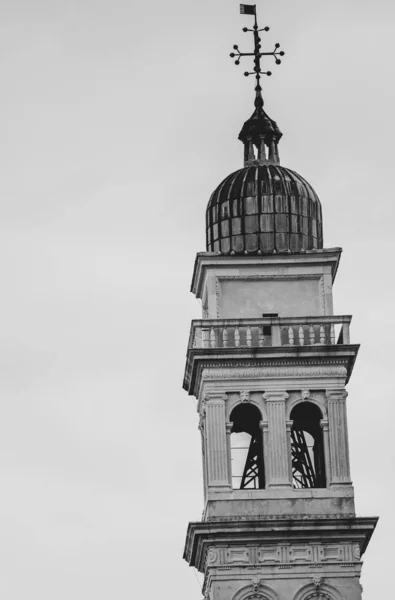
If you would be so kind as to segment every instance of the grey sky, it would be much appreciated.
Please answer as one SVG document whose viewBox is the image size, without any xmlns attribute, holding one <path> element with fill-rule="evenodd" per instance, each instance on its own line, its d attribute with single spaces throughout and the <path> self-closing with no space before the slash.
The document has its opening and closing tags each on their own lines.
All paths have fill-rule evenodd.
<svg viewBox="0 0 395 600">
<path fill-rule="evenodd" d="M 120 0 L 2 0 L 0 26 L 0 198 L 0 273 L 2 285 L 0 304 L 0 460 L 2 485 L 0 519 L 0 595 L 8 600 L 95 600 L 145 598 L 201 599 L 199 579 L 181 558 L 187 522 L 199 518 L 203 509 L 200 446 L 194 403 L 181 388 L 190 319 L 200 317 L 199 305 L 188 292 L 195 253 L 204 249 L 205 208 L 211 192 L 226 175 L 242 166 L 242 147 L 236 135 L 253 108 L 253 82 L 227 57 L 234 43 L 249 44 L 241 29 L 252 18 L 239 16 L 238 0 L 175 0 L 143 2 Z M 395 4 L 389 0 L 331 0 L 267 0 L 258 4 L 262 23 L 271 25 L 267 43 L 280 41 L 287 55 L 265 84 L 266 109 L 285 134 L 279 148 L 283 164 L 301 173 L 315 188 L 323 203 L 325 247 L 342 245 L 344 253 L 335 287 L 335 313 L 353 314 L 352 341 L 363 344 L 349 389 L 349 420 L 352 468 L 358 514 L 382 517 L 366 557 L 363 574 L 364 600 L 374 600 L 392 588 L 392 562 L 394 476 L 392 350 L 394 335 L 393 296 L 393 154 L 395 89 L 393 74 Z"/>
</svg>

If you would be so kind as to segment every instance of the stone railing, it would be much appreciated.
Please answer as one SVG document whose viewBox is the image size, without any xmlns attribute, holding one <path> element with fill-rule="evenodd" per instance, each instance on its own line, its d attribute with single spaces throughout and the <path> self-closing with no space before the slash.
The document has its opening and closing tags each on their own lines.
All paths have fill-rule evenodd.
<svg viewBox="0 0 395 600">
<path fill-rule="evenodd" d="M 322 316 L 320 317 L 306 317 L 280 318 L 276 317 L 255 319 L 196 320 L 192 321 L 188 348 L 236 348 L 278 346 L 336 345 L 337 344 L 350 344 L 349 328 L 352 316 Z"/>
</svg>

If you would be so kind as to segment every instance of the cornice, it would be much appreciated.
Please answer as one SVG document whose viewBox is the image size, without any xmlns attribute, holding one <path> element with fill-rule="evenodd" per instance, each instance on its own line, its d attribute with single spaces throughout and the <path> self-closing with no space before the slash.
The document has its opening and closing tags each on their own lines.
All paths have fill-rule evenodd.
<svg viewBox="0 0 395 600">
<path fill-rule="evenodd" d="M 378 517 L 351 517 L 347 518 L 319 517 L 313 515 L 307 518 L 287 518 L 275 517 L 270 519 L 245 521 L 236 520 L 193 522 L 189 523 L 184 552 L 184 559 L 192 566 L 203 572 L 205 567 L 206 557 L 208 549 L 225 543 L 229 547 L 242 544 L 262 544 L 266 545 L 280 543 L 321 543 L 346 542 L 358 544 L 362 556 L 366 549 L 378 521 Z"/>
<path fill-rule="evenodd" d="M 183 386 L 191 395 L 198 395 L 202 381 L 234 380 L 278 378 L 292 379 L 309 378 L 337 378 L 343 379 L 345 384 L 349 381 L 360 345 L 334 345 L 328 346 L 290 347 L 237 348 L 231 349 L 192 349 L 188 350 Z"/>
<path fill-rule="evenodd" d="M 342 249 L 338 247 L 313 250 L 304 252 L 289 254 L 240 255 L 233 256 L 210 252 L 201 252 L 196 255 L 192 280 L 191 285 L 191 292 L 195 294 L 198 299 L 202 297 L 203 284 L 207 268 L 214 268 L 219 272 L 221 269 L 238 268 L 245 266 L 258 266 L 262 267 L 269 266 L 296 265 L 331 264 L 332 274 L 332 281 L 334 281 L 336 276 L 340 260 Z"/>
</svg>

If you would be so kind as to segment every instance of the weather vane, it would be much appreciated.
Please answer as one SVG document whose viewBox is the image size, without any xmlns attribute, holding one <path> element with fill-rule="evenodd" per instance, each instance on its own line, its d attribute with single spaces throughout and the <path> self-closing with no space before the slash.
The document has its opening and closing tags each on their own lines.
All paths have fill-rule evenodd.
<svg viewBox="0 0 395 600">
<path fill-rule="evenodd" d="M 252 5 L 240 4 L 240 14 L 254 15 L 254 25 L 252 29 L 245 27 L 241 30 L 244 32 L 253 32 L 254 40 L 254 52 L 246 53 L 240 51 L 238 46 L 234 45 L 233 47 L 236 52 L 230 54 L 231 59 L 236 57 L 235 64 L 240 65 L 240 59 L 245 56 L 254 56 L 254 70 L 251 72 L 246 71 L 244 74 L 246 77 L 250 75 L 255 75 L 256 81 L 255 91 L 259 97 L 262 90 L 260 83 L 261 75 L 265 75 L 269 76 L 273 73 L 269 71 L 261 71 L 260 59 L 264 56 L 273 56 L 277 65 L 281 64 L 281 60 L 277 57 L 284 56 L 284 52 L 279 50 L 280 44 L 276 43 L 272 52 L 261 52 L 261 39 L 259 35 L 261 31 L 269 31 L 269 26 L 259 29 L 257 21 L 256 5 Z"/>
</svg>

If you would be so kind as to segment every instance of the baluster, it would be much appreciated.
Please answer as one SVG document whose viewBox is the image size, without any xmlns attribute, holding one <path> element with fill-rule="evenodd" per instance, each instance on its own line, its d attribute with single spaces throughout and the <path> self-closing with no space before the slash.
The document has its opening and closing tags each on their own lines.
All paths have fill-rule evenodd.
<svg viewBox="0 0 395 600">
<path fill-rule="evenodd" d="M 236 325 L 234 337 L 235 339 L 235 347 L 239 347 L 240 343 L 240 336 L 239 327 L 237 326 Z"/>
<path fill-rule="evenodd" d="M 333 322 L 330 327 L 330 340 L 332 345 L 336 344 L 335 343 L 335 328 Z"/>
<path fill-rule="evenodd" d="M 309 337 L 310 343 L 312 346 L 315 342 L 315 336 L 314 327 L 311 325 L 309 329 Z"/>
<path fill-rule="evenodd" d="M 216 340 L 214 328 L 212 326 L 210 333 L 210 342 L 211 348 L 215 348 L 216 346 Z"/>
<path fill-rule="evenodd" d="M 304 345 L 304 330 L 302 325 L 300 325 L 299 330 L 299 343 L 300 345 Z"/>
<path fill-rule="evenodd" d="M 246 339 L 247 346 L 249 346 L 249 348 L 252 344 L 252 336 L 251 327 L 249 326 L 247 326 Z"/>
<path fill-rule="evenodd" d="M 294 345 L 294 334 L 292 326 L 289 326 L 288 332 L 289 342 L 290 345 Z"/>
<path fill-rule="evenodd" d="M 223 346 L 225 349 L 228 345 L 228 332 L 226 327 L 224 327 L 223 330 L 222 340 L 223 342 Z"/>
<path fill-rule="evenodd" d="M 259 347 L 264 347 L 265 337 L 263 333 L 263 328 L 261 327 L 259 327 L 258 332 L 258 341 Z"/>
<path fill-rule="evenodd" d="M 202 329 L 202 347 L 204 348 L 208 348 L 209 346 L 209 330 L 207 329 Z"/>
<path fill-rule="evenodd" d="M 346 321 L 343 325 L 343 344 L 350 344 L 350 330 L 349 323 L 346 323 Z"/>
<path fill-rule="evenodd" d="M 324 345 L 326 342 L 326 338 L 325 329 L 323 325 L 321 325 L 320 328 L 320 344 Z"/>
</svg>

